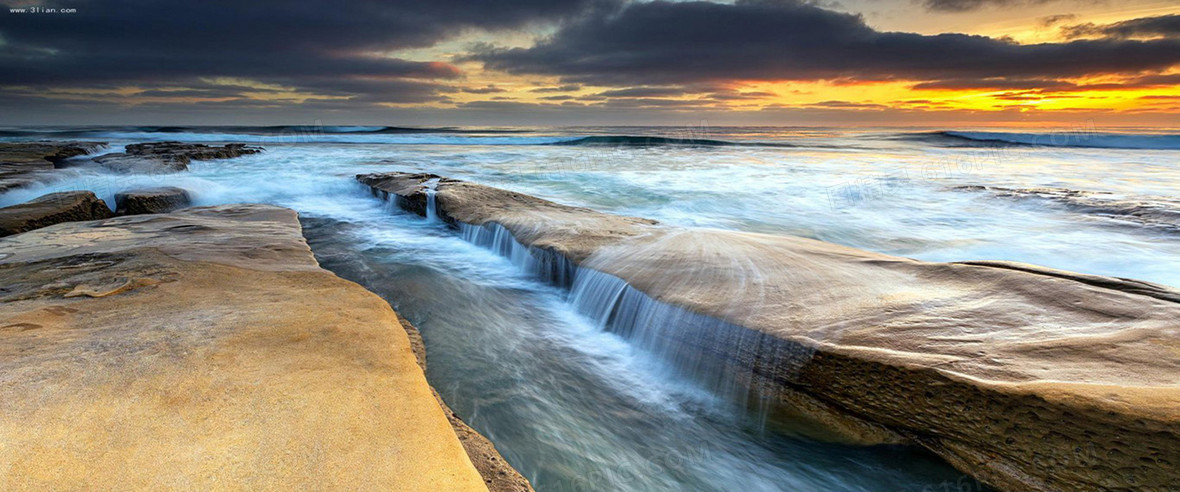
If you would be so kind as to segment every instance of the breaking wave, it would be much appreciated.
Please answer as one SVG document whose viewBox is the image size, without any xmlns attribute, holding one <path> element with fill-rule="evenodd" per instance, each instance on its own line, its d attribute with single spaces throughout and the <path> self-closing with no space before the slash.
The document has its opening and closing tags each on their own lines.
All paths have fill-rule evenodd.
<svg viewBox="0 0 1180 492">
<path fill-rule="evenodd" d="M 716 147 L 739 146 L 784 147 L 795 147 L 795 145 L 784 143 L 738 142 L 721 140 L 689 138 L 682 138 L 650 136 L 608 135 L 606 136 L 591 136 L 571 139 L 553 143 L 553 145 L 592 146 L 638 147 L 681 146 Z"/>
<path fill-rule="evenodd" d="M 1173 150 L 1180 149 L 1180 134 L 1132 134 L 1094 133 L 1088 131 L 1040 133 L 993 132 L 971 131 L 942 131 L 932 133 L 912 134 L 908 136 L 924 141 L 961 146 L 1025 146 L 1156 150 Z"/>
</svg>

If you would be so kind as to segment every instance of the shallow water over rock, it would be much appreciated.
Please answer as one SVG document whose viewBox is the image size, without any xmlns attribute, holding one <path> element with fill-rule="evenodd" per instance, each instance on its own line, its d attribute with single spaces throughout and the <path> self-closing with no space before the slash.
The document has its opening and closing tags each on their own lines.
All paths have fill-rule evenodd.
<svg viewBox="0 0 1180 492">
<path fill-rule="evenodd" d="M 326 219 L 304 219 L 305 233 L 323 266 L 382 295 L 421 328 L 430 356 L 428 377 L 443 396 L 471 425 L 494 441 L 505 457 L 541 491 L 600 490 L 869 490 L 874 491 L 937 490 L 944 485 L 981 490 L 980 485 L 925 452 L 902 446 L 864 447 L 838 444 L 801 436 L 796 429 L 764 428 L 761 422 L 714 392 L 715 387 L 691 377 L 663 354 L 656 353 L 595 322 L 589 278 L 575 297 L 522 270 L 507 257 L 467 241 L 442 225 L 403 213 L 387 216 L 383 223 L 350 224 Z M 371 229 L 386 230 L 374 241 Z"/>
</svg>

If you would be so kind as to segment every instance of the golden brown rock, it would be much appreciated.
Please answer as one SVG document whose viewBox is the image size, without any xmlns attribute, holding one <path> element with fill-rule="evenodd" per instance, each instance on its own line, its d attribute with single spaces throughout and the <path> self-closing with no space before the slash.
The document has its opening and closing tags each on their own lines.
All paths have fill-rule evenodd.
<svg viewBox="0 0 1180 492">
<path fill-rule="evenodd" d="M 654 300 L 717 322 L 700 325 L 683 324 L 656 331 L 665 343 L 717 359 L 717 367 L 762 395 L 780 401 L 791 414 L 811 413 L 814 420 L 877 442 L 890 442 L 893 434 L 927 447 L 975 477 L 1007 490 L 1171 490 L 1180 478 L 1180 292 L 1144 282 L 1080 274 L 1006 262 L 930 263 L 872 253 L 807 239 L 723 231 L 678 229 L 561 205 L 512 192 L 443 178 L 437 181 L 435 201 L 444 220 L 488 227 L 504 227 L 536 256 L 558 253 L 581 267 L 613 275 Z M 383 192 L 417 193 L 412 174 L 361 175 L 357 178 Z"/>
<path fill-rule="evenodd" d="M 116 193 L 115 198 L 117 215 L 132 215 L 170 212 L 191 205 L 191 198 L 186 190 L 175 187 L 160 187 L 156 188 L 140 189 Z"/>
<path fill-rule="evenodd" d="M 270 206 L 235 205 L 58 225 L 0 239 L 0 450 L 0 490 L 256 489 L 277 490 L 486 490 L 432 394 L 393 311 L 377 296 L 320 268 L 302 238 L 295 212 Z"/>
<path fill-rule="evenodd" d="M 96 220 L 110 217 L 114 215 L 104 202 L 89 191 L 67 191 L 48 194 L 21 204 L 0 208 L 0 237 L 19 233 L 64 222 Z"/>
</svg>

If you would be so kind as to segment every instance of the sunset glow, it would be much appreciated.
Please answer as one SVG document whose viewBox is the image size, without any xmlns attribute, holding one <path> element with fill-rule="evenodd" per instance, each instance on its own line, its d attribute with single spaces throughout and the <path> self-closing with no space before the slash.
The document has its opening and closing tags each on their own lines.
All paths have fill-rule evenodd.
<svg viewBox="0 0 1180 492">
<path fill-rule="evenodd" d="M 391 32 L 363 18 L 368 7 L 348 7 L 349 15 L 333 22 L 357 32 L 351 36 L 318 39 L 319 34 L 276 29 L 274 37 L 247 26 L 226 26 L 241 38 L 223 53 L 241 61 L 211 65 L 185 46 L 201 36 L 174 13 L 146 7 L 138 14 L 188 37 L 162 40 L 161 46 L 176 46 L 161 64 L 150 62 L 152 55 L 119 54 L 113 46 L 97 52 L 90 34 L 120 19 L 96 6 L 61 15 L 17 13 L 27 2 L 12 3 L 0 26 L 0 59 L 10 68 L 0 80 L 0 91 L 10 108 L 29 108 L 28 112 L 5 111 L 4 118 L 14 123 L 119 114 L 214 123 L 228 120 L 221 108 L 238 104 L 233 118 L 262 123 L 287 118 L 330 118 L 359 123 L 408 118 L 426 123 L 466 122 L 522 124 L 521 113 L 531 112 L 528 123 L 591 123 L 620 120 L 647 123 L 678 123 L 704 117 L 727 124 L 957 123 L 982 125 L 1097 118 L 1109 126 L 1173 126 L 1180 111 L 1180 39 L 1177 34 L 1180 12 L 1174 2 L 1147 0 L 1102 4 L 1069 1 L 1027 2 L 948 0 L 855 1 L 830 5 L 779 0 L 747 0 L 734 3 L 584 1 L 536 12 L 504 13 L 505 18 L 483 23 L 478 17 L 448 20 L 453 27 Z M 295 9 L 270 20 L 277 25 L 314 12 Z M 245 5 L 232 7 L 247 16 L 263 10 Z M 88 107 L 87 116 L 72 110 Z"/>
</svg>

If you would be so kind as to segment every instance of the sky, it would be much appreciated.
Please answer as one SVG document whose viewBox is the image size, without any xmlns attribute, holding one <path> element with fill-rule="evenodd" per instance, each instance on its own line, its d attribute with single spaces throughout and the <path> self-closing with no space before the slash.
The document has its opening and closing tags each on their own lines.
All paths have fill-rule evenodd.
<svg viewBox="0 0 1180 492">
<path fill-rule="evenodd" d="M 1001 126 L 1180 127 L 1180 0 L 739 0 L 735 1 L 537 0 L 415 0 L 314 2 L 302 0 L 207 1 L 79 0 L 63 2 L 5 0 L 0 16 L 0 125 L 334 124 L 507 126 L 644 124 L 681 125 L 923 126 Z"/>
</svg>

